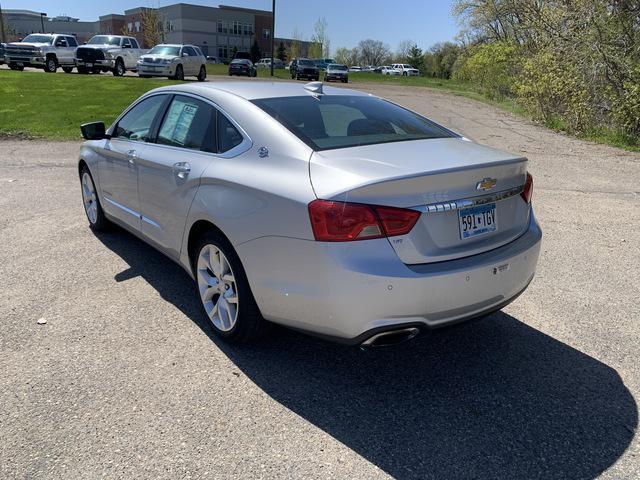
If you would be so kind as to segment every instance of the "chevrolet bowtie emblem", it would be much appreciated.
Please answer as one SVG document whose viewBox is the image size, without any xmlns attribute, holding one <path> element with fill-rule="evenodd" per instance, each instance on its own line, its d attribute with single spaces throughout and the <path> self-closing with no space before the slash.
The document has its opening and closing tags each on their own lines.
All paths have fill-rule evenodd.
<svg viewBox="0 0 640 480">
<path fill-rule="evenodd" d="M 477 183 L 476 188 L 478 190 L 488 190 L 494 187 L 497 183 L 497 179 L 496 179 L 488 177 Z"/>
</svg>

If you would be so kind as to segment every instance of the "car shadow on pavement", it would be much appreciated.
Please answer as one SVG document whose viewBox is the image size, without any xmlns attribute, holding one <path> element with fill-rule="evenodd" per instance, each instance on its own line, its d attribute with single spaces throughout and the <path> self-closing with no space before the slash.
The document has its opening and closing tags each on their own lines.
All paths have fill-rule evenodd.
<svg viewBox="0 0 640 480">
<path fill-rule="evenodd" d="M 213 336 L 192 289 L 191 280 L 182 269 L 133 236 L 120 230 L 97 237 L 131 266 L 115 280 L 141 276 L 165 298 L 193 320 L 250 379 L 276 401 L 330 435 L 391 476 L 398 478 L 461 478 L 592 479 L 617 461 L 632 441 L 639 420 L 635 400 L 614 369 L 500 311 L 482 320 L 440 331 L 398 346 L 365 350 L 340 346 L 277 327 L 257 345 L 237 347 L 226 345 Z"/>
</svg>

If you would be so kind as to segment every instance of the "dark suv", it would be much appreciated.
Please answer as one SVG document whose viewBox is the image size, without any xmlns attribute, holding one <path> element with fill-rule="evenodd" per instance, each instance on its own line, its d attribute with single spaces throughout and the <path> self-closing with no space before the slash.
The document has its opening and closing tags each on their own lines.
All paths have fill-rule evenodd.
<svg viewBox="0 0 640 480">
<path fill-rule="evenodd" d="M 312 60 L 304 58 L 297 58 L 292 61 L 290 66 L 290 70 L 291 78 L 297 80 L 303 78 L 318 81 L 320 77 L 320 73 L 318 68 Z"/>
</svg>

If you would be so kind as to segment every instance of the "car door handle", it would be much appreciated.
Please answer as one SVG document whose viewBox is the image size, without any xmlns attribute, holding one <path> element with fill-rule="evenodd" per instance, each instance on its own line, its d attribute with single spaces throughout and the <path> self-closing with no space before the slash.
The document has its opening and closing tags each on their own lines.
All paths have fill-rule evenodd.
<svg viewBox="0 0 640 480">
<path fill-rule="evenodd" d="M 130 165 L 134 165 L 137 157 L 137 152 L 134 150 L 128 150 L 126 154 L 128 158 L 128 161 Z"/>
<path fill-rule="evenodd" d="M 189 163 L 187 162 L 176 162 L 178 163 L 174 163 L 172 168 L 173 172 L 177 174 L 179 178 L 184 178 L 190 173 L 191 167 Z"/>
</svg>

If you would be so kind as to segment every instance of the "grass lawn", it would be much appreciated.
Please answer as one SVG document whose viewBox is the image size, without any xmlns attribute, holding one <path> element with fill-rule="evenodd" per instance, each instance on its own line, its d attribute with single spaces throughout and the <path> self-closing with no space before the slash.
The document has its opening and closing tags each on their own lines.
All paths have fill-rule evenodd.
<svg viewBox="0 0 640 480">
<path fill-rule="evenodd" d="M 156 87 L 179 83 L 162 79 L 141 79 L 137 77 L 114 77 L 110 74 L 92 75 L 44 74 L 40 72 L 20 72 L 1 69 L 0 74 L 0 137 L 10 135 L 58 140 L 80 140 L 79 126 L 83 123 L 100 120 L 109 125 L 128 105 L 145 92 Z M 359 84 L 370 83 L 433 88 L 487 103 L 520 115 L 525 115 L 515 102 L 508 100 L 498 101 L 490 100 L 470 83 L 426 77 L 395 77 L 366 72 L 350 73 L 350 81 Z M 637 140 L 607 131 L 596 131 L 582 137 L 589 140 L 635 151 L 640 150 Z M 229 68 L 225 65 L 207 65 L 208 75 L 226 76 Z M 275 78 L 290 80 L 289 70 L 275 69 Z M 270 75 L 270 69 L 259 68 L 258 77 L 267 79 Z M 560 126 L 548 125 L 550 129 L 561 130 Z"/>
</svg>

